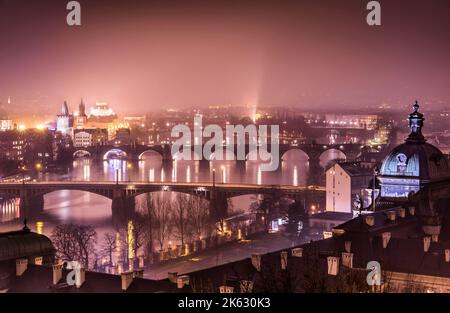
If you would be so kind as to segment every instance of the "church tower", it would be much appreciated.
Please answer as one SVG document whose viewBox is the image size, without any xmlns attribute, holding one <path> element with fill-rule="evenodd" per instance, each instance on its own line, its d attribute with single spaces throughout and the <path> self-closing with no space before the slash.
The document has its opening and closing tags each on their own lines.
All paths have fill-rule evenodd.
<svg viewBox="0 0 450 313">
<path fill-rule="evenodd" d="M 78 114 L 76 120 L 76 128 L 81 129 L 85 128 L 87 122 L 87 118 L 85 105 L 83 101 L 83 99 L 81 99 L 79 106 Z"/>
<path fill-rule="evenodd" d="M 57 131 L 61 132 L 64 135 L 71 135 L 72 127 L 71 122 L 73 121 L 73 117 L 70 115 L 67 102 L 65 100 L 64 102 L 61 109 L 61 114 L 57 114 Z"/>
</svg>

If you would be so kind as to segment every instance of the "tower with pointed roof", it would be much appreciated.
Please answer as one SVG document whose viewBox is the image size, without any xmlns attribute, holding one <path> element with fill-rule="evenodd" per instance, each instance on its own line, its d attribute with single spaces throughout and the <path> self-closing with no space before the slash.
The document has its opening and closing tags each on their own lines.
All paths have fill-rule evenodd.
<svg viewBox="0 0 450 313">
<path fill-rule="evenodd" d="M 75 127 L 79 129 L 83 129 L 86 125 L 88 117 L 87 118 L 86 112 L 86 108 L 83 99 L 81 99 L 81 101 L 79 105 L 79 108 L 78 113 L 76 117 L 76 123 Z"/>
<path fill-rule="evenodd" d="M 70 114 L 67 102 L 65 100 L 61 108 L 61 114 L 57 114 L 57 131 L 61 132 L 63 135 L 67 135 L 71 136 L 73 124 L 73 116 Z"/>
</svg>

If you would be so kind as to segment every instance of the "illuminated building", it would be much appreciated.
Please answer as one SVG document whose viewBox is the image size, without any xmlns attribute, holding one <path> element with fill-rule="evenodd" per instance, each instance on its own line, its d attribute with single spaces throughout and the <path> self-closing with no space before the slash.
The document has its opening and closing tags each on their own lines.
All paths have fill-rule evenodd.
<svg viewBox="0 0 450 313">
<path fill-rule="evenodd" d="M 131 136 L 130 129 L 126 128 L 119 128 L 116 132 L 114 143 L 116 144 L 127 145 L 131 143 Z"/>
<path fill-rule="evenodd" d="M 108 140 L 113 140 L 116 134 L 116 131 L 121 128 L 127 128 L 129 127 L 128 123 L 124 122 L 122 123 L 119 121 L 117 116 L 111 108 L 110 110 L 108 103 L 104 102 L 97 102 L 95 106 L 90 109 L 90 114 L 87 121 L 86 128 L 92 128 L 107 129 L 108 133 Z"/>
<path fill-rule="evenodd" d="M 414 110 L 409 116 L 409 123 L 410 133 L 405 142 L 393 149 L 383 162 L 379 179 L 381 183 L 381 196 L 393 198 L 407 198 L 410 194 L 418 192 L 422 188 L 429 183 L 450 177 L 450 170 L 447 161 L 441 151 L 436 147 L 427 143 L 425 138 L 422 133 L 422 128 L 424 124 L 424 115 L 419 112 L 419 106 L 417 102 L 413 106 Z"/>
<path fill-rule="evenodd" d="M 23 137 L 21 133 L 16 131 L 5 131 L 0 133 L 0 160 L 22 161 L 24 158 L 24 151 L 25 143 Z"/>
<path fill-rule="evenodd" d="M 73 121 L 73 117 L 69 112 L 68 105 L 66 101 L 65 100 L 62 106 L 61 112 L 62 113 L 57 115 L 57 131 L 61 132 L 63 135 L 67 135 L 71 136 L 72 134 Z"/>
<path fill-rule="evenodd" d="M 79 129 L 85 127 L 87 122 L 88 118 L 85 111 L 85 105 L 82 99 L 79 105 L 79 109 L 78 112 L 76 116 L 75 123 L 75 127 Z"/>
<path fill-rule="evenodd" d="M 74 137 L 73 139 L 74 147 L 85 147 L 105 144 L 108 140 L 108 132 L 106 129 L 94 128 L 93 129 L 89 128 L 90 129 L 74 129 Z"/>
<path fill-rule="evenodd" d="M 90 109 L 90 114 L 89 118 L 91 122 L 98 121 L 104 122 L 106 123 L 110 123 L 114 122 L 117 118 L 117 116 L 111 108 L 110 110 L 108 103 L 104 102 L 97 102 L 95 106 Z"/>
<path fill-rule="evenodd" d="M 10 119 L 6 117 L 0 117 L 0 131 L 5 131 L 12 130 L 14 128 L 13 121 Z"/>
<path fill-rule="evenodd" d="M 353 202 L 356 196 L 361 194 L 362 190 L 368 187 L 373 177 L 373 172 L 371 166 L 366 166 L 360 162 L 344 162 L 340 163 L 336 163 L 326 171 L 326 211 L 333 212 L 353 213 Z"/>
</svg>

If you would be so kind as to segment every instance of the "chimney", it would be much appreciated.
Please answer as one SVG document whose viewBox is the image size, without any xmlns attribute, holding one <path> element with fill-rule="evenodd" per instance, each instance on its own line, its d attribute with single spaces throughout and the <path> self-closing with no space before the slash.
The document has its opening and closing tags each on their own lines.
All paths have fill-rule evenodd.
<svg viewBox="0 0 450 313">
<path fill-rule="evenodd" d="M 438 242 L 439 234 L 432 234 L 431 239 L 432 237 L 432 242 Z"/>
<path fill-rule="evenodd" d="M 254 266 L 257 271 L 260 271 L 261 269 L 261 255 L 257 254 L 252 254 L 251 258 L 251 262 L 253 266 Z"/>
<path fill-rule="evenodd" d="M 42 256 L 40 257 L 35 257 L 34 262 L 35 265 L 40 265 L 40 267 L 43 263 L 43 258 Z"/>
<path fill-rule="evenodd" d="M 389 232 L 385 232 L 383 233 L 382 234 L 382 242 L 384 250 L 386 247 L 387 249 L 387 246 L 389 242 L 391 237 L 391 233 Z"/>
<path fill-rule="evenodd" d="M 342 253 L 342 265 L 345 266 L 349 268 L 353 268 L 353 253 L 343 252 Z"/>
<path fill-rule="evenodd" d="M 185 285 L 189 285 L 189 276 L 187 275 L 182 275 L 177 278 L 177 287 L 178 289 L 182 289 Z"/>
<path fill-rule="evenodd" d="M 399 217 L 404 218 L 406 217 L 406 209 L 404 208 L 400 208 L 398 212 Z"/>
<path fill-rule="evenodd" d="M 430 247 L 431 241 L 431 237 L 427 236 L 425 237 L 423 237 L 423 246 L 424 252 L 428 252 Z"/>
<path fill-rule="evenodd" d="M 339 270 L 339 259 L 338 257 L 330 256 L 328 258 L 327 256 L 328 270 L 328 274 L 331 275 L 335 276 L 338 274 Z"/>
<path fill-rule="evenodd" d="M 17 259 L 16 262 L 16 276 L 22 276 L 22 275 L 27 269 L 28 263 L 28 259 L 24 259 L 26 258 L 22 259 Z"/>
<path fill-rule="evenodd" d="M 241 280 L 240 283 L 240 293 L 252 293 L 253 289 L 253 281 L 249 280 Z"/>
<path fill-rule="evenodd" d="M 77 275 L 75 275 L 75 282 L 76 288 L 80 288 L 85 282 L 85 272 L 86 272 L 85 268 L 82 267 L 77 270 Z"/>
<path fill-rule="evenodd" d="M 410 206 L 409 209 L 409 214 L 412 216 L 416 215 L 415 214 L 415 207 L 414 206 Z"/>
<path fill-rule="evenodd" d="M 287 251 L 283 251 L 280 253 L 281 261 L 281 269 L 284 270 L 287 268 L 288 258 L 287 260 L 288 255 Z"/>
<path fill-rule="evenodd" d="M 365 215 L 365 223 L 369 226 L 373 226 L 375 222 L 374 218 L 375 217 L 371 215 L 367 215 L 366 217 Z"/>
<path fill-rule="evenodd" d="M 445 262 L 449 263 L 450 261 L 450 249 L 445 249 Z"/>
<path fill-rule="evenodd" d="M 295 257 L 302 257 L 303 253 L 303 248 L 293 248 L 291 251 L 292 256 Z"/>
<path fill-rule="evenodd" d="M 394 211 L 388 211 L 387 214 L 387 218 L 388 220 L 393 222 L 394 221 L 396 220 L 396 212 Z"/>
<path fill-rule="evenodd" d="M 139 268 L 144 268 L 145 266 L 145 261 L 144 256 L 139 256 Z"/>
<path fill-rule="evenodd" d="M 133 281 L 133 272 L 125 272 L 121 273 L 121 285 L 122 291 L 126 291 L 129 288 Z"/>
<path fill-rule="evenodd" d="M 220 293 L 233 293 L 234 291 L 234 287 L 228 286 L 220 286 L 219 289 Z"/>
<path fill-rule="evenodd" d="M 348 253 L 352 252 L 351 251 L 351 241 L 345 241 L 345 251 Z"/>
<path fill-rule="evenodd" d="M 58 263 L 53 265 L 53 285 L 54 285 L 58 284 L 62 277 L 62 273 L 63 265 L 62 263 Z"/>
<path fill-rule="evenodd" d="M 117 264 L 117 270 L 118 274 L 122 274 L 124 272 L 123 263 L 122 261 L 118 261 Z"/>
<path fill-rule="evenodd" d="M 170 282 L 175 283 L 177 283 L 178 276 L 178 272 L 169 272 L 168 274 L 168 278 Z"/>
<path fill-rule="evenodd" d="M 144 269 L 140 268 L 141 269 L 134 270 L 133 275 L 134 278 L 143 278 L 144 276 Z"/>
</svg>

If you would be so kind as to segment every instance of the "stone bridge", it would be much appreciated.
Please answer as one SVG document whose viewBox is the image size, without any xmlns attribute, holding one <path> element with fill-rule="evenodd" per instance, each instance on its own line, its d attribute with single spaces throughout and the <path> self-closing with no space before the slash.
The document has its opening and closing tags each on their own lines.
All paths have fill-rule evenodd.
<svg viewBox="0 0 450 313">
<path fill-rule="evenodd" d="M 141 145 L 133 144 L 131 145 L 101 145 L 78 148 L 76 147 L 72 148 L 73 157 L 84 156 L 97 160 L 106 160 L 114 155 L 118 157 L 132 161 L 142 160 L 146 152 L 155 152 L 161 156 L 163 164 L 170 166 L 174 160 L 171 152 L 172 146 L 168 144 L 154 145 Z M 310 166 L 318 165 L 321 156 L 328 151 L 332 150 L 336 150 L 341 152 L 345 155 L 347 159 L 353 159 L 360 153 L 363 146 L 359 144 L 321 144 L 311 143 L 309 144 L 279 144 L 279 161 L 281 161 L 286 153 L 293 150 L 299 150 L 304 152 L 309 159 Z M 252 146 L 248 144 L 236 144 L 234 145 L 225 145 L 222 147 L 226 155 L 232 157 L 236 162 L 245 167 L 245 163 L 249 158 Z M 206 145 L 201 145 L 197 146 L 190 146 L 191 152 L 208 150 L 209 155 L 199 156 L 199 162 L 209 166 L 209 162 L 215 158 L 214 154 L 216 146 L 207 147 Z M 243 151 L 246 156 L 244 160 L 237 160 L 238 151 Z M 267 147 L 270 152 L 273 149 L 269 143 Z"/>
<path fill-rule="evenodd" d="M 85 182 L 63 181 L 45 182 L 9 183 L 0 183 L 0 197 L 7 198 L 20 198 L 20 217 L 26 217 L 33 213 L 37 213 L 43 211 L 44 207 L 44 195 L 55 191 L 66 190 L 71 190 L 84 191 L 96 194 L 112 200 L 112 214 L 115 221 L 125 220 L 134 212 L 135 206 L 135 198 L 139 195 L 154 192 L 179 192 L 204 198 L 210 202 L 210 214 L 212 218 L 216 219 L 227 216 L 227 206 L 229 198 L 245 195 L 254 194 L 270 194 L 277 193 L 282 196 L 294 199 L 298 199 L 302 197 L 307 193 L 324 192 L 324 187 L 313 186 L 305 187 L 299 187 L 275 185 L 232 184 L 199 183 L 147 182 Z"/>
</svg>

